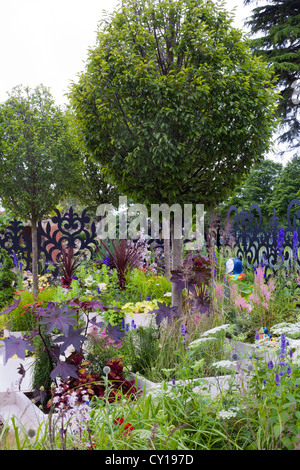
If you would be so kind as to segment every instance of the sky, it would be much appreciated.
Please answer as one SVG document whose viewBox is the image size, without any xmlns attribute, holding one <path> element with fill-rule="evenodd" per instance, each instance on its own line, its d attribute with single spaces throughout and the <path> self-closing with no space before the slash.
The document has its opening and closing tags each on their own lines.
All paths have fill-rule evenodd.
<svg viewBox="0 0 300 470">
<path fill-rule="evenodd" d="M 87 58 L 88 51 L 95 43 L 98 24 L 103 16 L 103 11 L 111 12 L 118 4 L 120 0 L 47 0 L 0 0 L 0 102 L 5 101 L 14 86 L 21 85 L 33 88 L 41 83 L 49 88 L 57 104 L 63 106 L 67 101 L 65 94 L 72 81 L 76 82 L 79 73 L 84 70 L 84 64 Z M 237 5 L 237 10 L 235 23 L 238 27 L 242 27 L 242 19 L 246 10 L 242 4 L 242 0 L 227 0 L 227 9 L 231 10 Z"/>
<path fill-rule="evenodd" d="M 66 94 L 72 82 L 76 82 L 80 73 L 85 70 L 85 62 L 88 56 L 88 50 L 95 45 L 97 27 L 105 12 L 111 12 L 119 4 L 119 0 L 65 0 L 0 0 L 0 102 L 5 101 L 13 87 L 21 85 L 33 88 L 41 84 L 49 87 L 56 104 L 63 107 L 67 102 Z M 244 25 L 244 19 L 250 15 L 252 7 L 245 7 L 242 0 L 225 0 L 225 4 L 228 11 L 235 9 L 234 26 L 247 31 Z"/>
</svg>

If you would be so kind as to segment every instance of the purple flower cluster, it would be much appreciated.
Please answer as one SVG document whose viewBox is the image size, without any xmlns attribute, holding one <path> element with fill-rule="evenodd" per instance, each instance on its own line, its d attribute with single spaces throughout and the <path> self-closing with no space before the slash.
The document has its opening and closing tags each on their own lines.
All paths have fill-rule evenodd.
<svg viewBox="0 0 300 470">
<path fill-rule="evenodd" d="M 185 324 L 181 324 L 181 329 L 180 327 L 181 333 L 181 335 L 183 338 L 182 342 L 185 343 L 185 339 L 184 338 L 186 334 L 186 329 L 184 325 Z"/>
<path fill-rule="evenodd" d="M 293 252 L 293 260 L 296 261 L 297 261 L 298 257 L 298 249 L 299 243 L 298 238 L 298 234 L 295 230 L 293 233 L 293 248 L 292 246 Z"/>
<path fill-rule="evenodd" d="M 278 235 L 277 248 L 282 261 L 284 261 L 284 243 L 285 233 L 283 228 L 280 228 L 279 231 Z"/>
<path fill-rule="evenodd" d="M 279 363 L 278 361 L 279 370 L 274 370 L 275 376 L 275 386 L 279 386 L 281 382 L 281 377 L 285 376 L 289 379 L 292 374 L 292 369 L 290 364 L 291 358 L 292 360 L 293 352 L 291 348 L 287 355 L 287 348 L 290 344 L 283 333 L 280 338 L 279 357 Z M 271 359 L 267 364 L 268 369 L 271 370 L 275 369 L 275 365 Z M 267 381 L 263 380 L 263 384 L 265 385 Z"/>
</svg>

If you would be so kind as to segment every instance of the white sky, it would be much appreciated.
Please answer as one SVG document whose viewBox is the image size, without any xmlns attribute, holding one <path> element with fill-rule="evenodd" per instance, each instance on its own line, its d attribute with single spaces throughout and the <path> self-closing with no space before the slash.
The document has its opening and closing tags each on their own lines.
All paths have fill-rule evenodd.
<svg viewBox="0 0 300 470">
<path fill-rule="evenodd" d="M 84 62 L 87 58 L 88 48 L 95 44 L 97 27 L 104 10 L 111 12 L 120 1 L 117 0 L 0 0 L 0 103 L 8 98 L 7 92 L 11 91 L 13 87 L 19 84 L 33 88 L 41 83 L 49 87 L 57 105 L 63 105 L 67 101 L 64 95 L 68 90 L 70 83 L 77 80 L 77 74 L 84 70 Z M 227 0 L 228 11 L 237 5 L 237 27 L 242 27 L 242 19 L 247 9 L 243 8 L 242 0 Z"/>
<path fill-rule="evenodd" d="M 97 26 L 103 15 L 104 10 L 110 12 L 119 4 L 119 0 L 0 0 L 0 102 L 5 101 L 14 86 L 21 85 L 33 88 L 40 84 L 49 87 L 56 104 L 63 106 L 67 101 L 66 94 L 72 81 L 76 82 L 79 73 L 85 69 L 85 60 L 87 59 L 88 49 L 95 45 Z M 234 26 L 245 30 L 244 21 L 249 15 L 255 3 L 247 7 L 243 6 L 243 0 L 224 0 L 229 12 L 236 8 Z"/>
</svg>

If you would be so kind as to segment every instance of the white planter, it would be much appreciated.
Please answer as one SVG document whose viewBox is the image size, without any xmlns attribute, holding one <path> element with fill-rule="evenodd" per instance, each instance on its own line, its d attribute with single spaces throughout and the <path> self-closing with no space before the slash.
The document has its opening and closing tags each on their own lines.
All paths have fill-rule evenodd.
<svg viewBox="0 0 300 470">
<path fill-rule="evenodd" d="M 25 335 L 26 333 L 22 331 L 12 331 L 4 329 L 4 336 L 7 337 L 12 336 L 17 337 L 21 337 Z"/>
<path fill-rule="evenodd" d="M 24 427 L 26 431 L 33 430 L 36 432 L 39 426 L 42 427 L 46 420 L 46 415 L 34 404 L 31 401 L 23 392 L 7 391 L 5 392 L 0 392 L 0 418 L 3 423 L 7 422 L 9 425 L 12 417 L 15 417 L 15 423 L 18 428 Z"/>
<path fill-rule="evenodd" d="M 132 373 L 132 380 L 135 380 L 138 388 L 145 391 L 146 395 L 151 394 L 165 393 L 165 384 L 167 387 L 167 392 L 175 391 L 180 389 L 184 384 L 193 383 L 193 391 L 197 393 L 206 393 L 213 397 L 215 397 L 221 394 L 229 388 L 229 382 L 233 381 L 237 384 L 236 378 L 231 375 L 227 375 L 215 377 L 206 377 L 197 379 L 193 379 L 184 381 L 180 380 L 175 382 L 175 385 L 171 382 L 164 382 L 156 383 L 149 380 L 138 374 Z"/>
<path fill-rule="evenodd" d="M 136 326 L 149 326 L 152 321 L 154 325 L 155 323 L 155 318 L 153 314 L 141 313 L 130 315 L 132 314 L 125 314 L 125 320 L 124 318 L 125 324 L 131 325 L 133 320 Z"/>
</svg>

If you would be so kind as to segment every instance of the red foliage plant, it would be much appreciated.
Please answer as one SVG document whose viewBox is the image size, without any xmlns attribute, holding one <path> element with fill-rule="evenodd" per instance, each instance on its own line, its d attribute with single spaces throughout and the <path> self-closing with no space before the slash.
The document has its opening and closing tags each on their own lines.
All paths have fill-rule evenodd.
<svg viewBox="0 0 300 470">
<path fill-rule="evenodd" d="M 74 354 L 67 359 L 78 367 L 76 371 L 78 378 L 71 377 L 66 381 L 61 381 L 60 392 L 56 393 L 48 402 L 48 409 L 51 405 L 55 396 L 59 398 L 59 403 L 65 403 L 66 407 L 68 402 L 68 395 L 75 391 L 78 398 L 78 403 L 82 403 L 83 392 L 89 396 L 90 400 L 94 397 L 100 398 L 105 397 L 106 391 L 106 385 L 103 379 L 100 375 L 92 374 L 88 371 L 89 361 L 82 361 L 82 355 Z M 121 359 L 112 358 L 111 360 L 107 361 L 107 364 L 110 368 L 110 372 L 108 375 L 108 384 L 109 388 L 108 401 L 111 403 L 116 401 L 124 396 L 129 399 L 134 399 L 138 392 L 136 389 L 134 381 L 127 381 L 123 375 L 123 364 Z"/>
<path fill-rule="evenodd" d="M 59 264 L 59 267 L 62 274 L 61 281 L 62 287 L 69 289 L 71 285 L 72 279 L 78 267 L 81 263 L 79 256 L 75 257 L 73 246 L 69 246 L 67 250 L 62 247 L 61 250 L 61 260 Z"/>
</svg>

